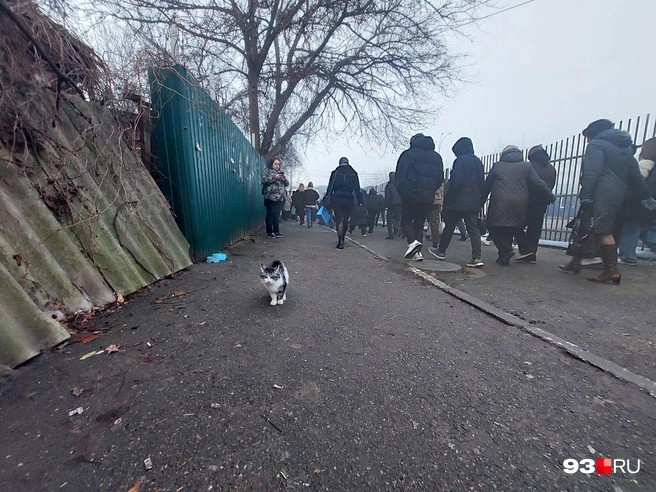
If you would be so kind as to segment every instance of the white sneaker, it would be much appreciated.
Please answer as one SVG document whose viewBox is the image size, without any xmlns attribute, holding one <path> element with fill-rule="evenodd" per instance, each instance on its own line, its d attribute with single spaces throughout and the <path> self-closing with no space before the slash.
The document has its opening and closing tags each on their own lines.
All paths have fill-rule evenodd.
<svg viewBox="0 0 656 492">
<path fill-rule="evenodd" d="M 412 258 L 412 260 L 417 261 L 423 261 L 424 259 L 424 258 L 421 252 L 417 252 Z"/>
<path fill-rule="evenodd" d="M 492 241 L 490 241 L 484 238 L 481 238 L 481 243 L 487 246 L 491 245 L 492 243 Z"/>
<path fill-rule="evenodd" d="M 416 254 L 414 253 L 420 252 L 423 246 L 423 244 L 416 240 L 409 244 L 405 254 L 404 253 L 404 258 L 407 259 L 411 259 Z"/>
</svg>

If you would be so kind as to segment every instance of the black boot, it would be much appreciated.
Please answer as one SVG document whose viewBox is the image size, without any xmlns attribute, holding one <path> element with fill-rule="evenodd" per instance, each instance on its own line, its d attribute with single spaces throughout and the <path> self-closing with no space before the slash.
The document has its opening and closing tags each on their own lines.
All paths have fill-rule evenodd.
<svg viewBox="0 0 656 492">
<path fill-rule="evenodd" d="M 597 278 L 588 278 L 589 281 L 600 283 L 608 283 L 610 282 L 615 285 L 619 285 L 621 281 L 621 275 L 618 269 L 617 264 L 618 257 L 617 252 L 617 247 L 614 243 L 613 245 L 601 245 L 599 246 L 602 259 L 603 260 L 604 270 Z"/>
<path fill-rule="evenodd" d="M 344 238 L 340 237 L 338 239 L 338 243 L 336 247 L 336 248 L 340 249 L 344 249 Z"/>
</svg>

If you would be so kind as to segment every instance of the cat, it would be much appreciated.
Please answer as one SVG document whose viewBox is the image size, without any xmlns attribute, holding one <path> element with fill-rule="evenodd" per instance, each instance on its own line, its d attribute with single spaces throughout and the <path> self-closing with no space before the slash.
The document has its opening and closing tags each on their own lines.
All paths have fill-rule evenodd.
<svg viewBox="0 0 656 492">
<path fill-rule="evenodd" d="M 282 305 L 286 299 L 286 290 L 289 284 L 289 273 L 283 262 L 275 259 L 270 265 L 265 267 L 263 264 L 260 264 L 260 278 L 263 285 L 265 286 L 271 297 L 270 305 L 274 306 L 278 304 Z"/>
</svg>

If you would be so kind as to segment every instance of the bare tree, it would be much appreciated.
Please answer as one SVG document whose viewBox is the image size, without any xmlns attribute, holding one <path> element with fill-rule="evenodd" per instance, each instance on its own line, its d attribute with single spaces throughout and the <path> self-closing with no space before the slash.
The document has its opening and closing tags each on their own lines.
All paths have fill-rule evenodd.
<svg viewBox="0 0 656 492">
<path fill-rule="evenodd" d="M 294 139 L 312 139 L 320 133 L 339 130 L 377 143 L 383 140 L 395 142 L 411 127 L 422 125 L 434 115 L 439 103 L 439 96 L 447 93 L 458 78 L 457 58 L 446 48 L 448 36 L 459 33 L 459 27 L 475 19 L 479 10 L 488 0 L 96 0 L 86 4 L 92 18 L 113 18 L 129 28 L 131 37 L 143 40 L 144 45 L 162 49 L 168 26 L 175 22 L 184 37 L 182 61 L 196 73 L 203 85 L 214 90 L 225 110 L 253 136 L 255 147 L 267 158 L 280 153 Z"/>
</svg>

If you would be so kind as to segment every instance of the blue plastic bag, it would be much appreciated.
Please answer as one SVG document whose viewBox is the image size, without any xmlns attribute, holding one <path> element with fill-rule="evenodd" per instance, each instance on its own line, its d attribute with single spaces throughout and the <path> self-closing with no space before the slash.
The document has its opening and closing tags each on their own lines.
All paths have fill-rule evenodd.
<svg viewBox="0 0 656 492">
<path fill-rule="evenodd" d="M 331 216 L 330 215 L 330 214 L 324 206 L 321 206 L 317 213 L 322 219 L 325 225 L 329 225 Z"/>
<path fill-rule="evenodd" d="M 221 261 L 223 261 L 227 259 L 227 255 L 224 253 L 215 253 L 205 259 L 207 263 L 217 263 Z"/>
</svg>

